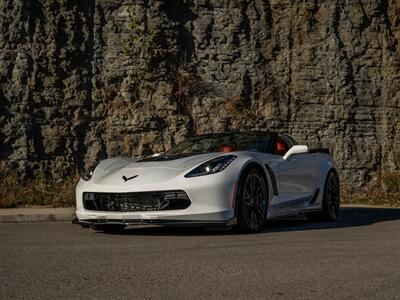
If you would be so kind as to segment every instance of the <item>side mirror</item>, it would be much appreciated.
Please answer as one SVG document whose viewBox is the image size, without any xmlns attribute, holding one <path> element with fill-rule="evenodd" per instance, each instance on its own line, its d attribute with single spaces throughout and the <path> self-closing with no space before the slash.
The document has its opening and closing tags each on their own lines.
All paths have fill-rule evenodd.
<svg viewBox="0 0 400 300">
<path fill-rule="evenodd" d="M 308 146 L 304 145 L 294 145 L 293 147 L 289 149 L 285 155 L 283 157 L 284 160 L 286 160 L 291 156 L 295 155 L 296 154 L 304 154 L 309 152 Z"/>
</svg>

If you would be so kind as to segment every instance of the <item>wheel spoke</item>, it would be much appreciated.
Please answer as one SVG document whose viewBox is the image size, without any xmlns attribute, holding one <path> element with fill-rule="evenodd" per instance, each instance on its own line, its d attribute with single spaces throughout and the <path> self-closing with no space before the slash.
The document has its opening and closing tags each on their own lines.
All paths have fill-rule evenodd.
<svg viewBox="0 0 400 300">
<path fill-rule="evenodd" d="M 251 187 L 250 184 L 247 183 L 245 189 L 245 191 L 249 196 L 252 195 Z"/>
<path fill-rule="evenodd" d="M 260 195 L 258 194 L 262 193 L 263 187 L 261 184 L 258 184 L 255 190 L 254 195 Z"/>
<path fill-rule="evenodd" d="M 254 211 L 252 205 L 249 209 L 250 225 L 249 223 L 250 227 L 250 228 L 254 228 L 255 221 L 254 216 Z"/>
<path fill-rule="evenodd" d="M 247 205 L 251 205 L 251 195 L 245 190 L 243 194 L 243 199 L 245 204 Z"/>
<path fill-rule="evenodd" d="M 253 178 L 253 191 L 256 191 L 256 188 L 258 183 L 258 179 L 255 175 Z"/>
<path fill-rule="evenodd" d="M 261 207 L 260 206 L 256 206 L 255 209 L 255 211 L 258 216 L 258 218 L 259 216 L 261 220 L 265 218 L 265 213 Z"/>
</svg>

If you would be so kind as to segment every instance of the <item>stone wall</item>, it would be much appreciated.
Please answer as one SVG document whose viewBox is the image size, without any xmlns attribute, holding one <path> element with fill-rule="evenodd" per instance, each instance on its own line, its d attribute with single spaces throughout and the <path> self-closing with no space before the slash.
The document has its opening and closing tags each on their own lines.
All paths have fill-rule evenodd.
<svg viewBox="0 0 400 300">
<path fill-rule="evenodd" d="M 180 0 L 157 1 L 87 0 L 0 0 L 0 162 L 5 166 L 26 175 L 34 175 L 44 171 L 55 176 L 62 176 L 83 168 L 95 160 L 109 156 L 160 152 L 190 135 L 231 130 L 275 130 L 291 133 L 296 139 L 313 147 L 330 147 L 344 178 L 353 184 L 362 184 L 374 177 L 381 168 L 396 168 L 395 159 L 400 150 L 400 4 L 397 0 L 327 1 L 259 0 L 250 1 Z"/>
</svg>

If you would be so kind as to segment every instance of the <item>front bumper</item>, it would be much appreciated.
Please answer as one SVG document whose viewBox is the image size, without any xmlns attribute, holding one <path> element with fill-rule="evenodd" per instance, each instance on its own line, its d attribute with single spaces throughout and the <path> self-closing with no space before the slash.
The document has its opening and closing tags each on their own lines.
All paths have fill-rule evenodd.
<svg viewBox="0 0 400 300">
<path fill-rule="evenodd" d="M 81 180 L 78 184 L 76 190 L 77 209 L 76 211 L 77 219 L 75 223 L 82 225 L 101 225 L 105 224 L 142 225 L 148 224 L 150 225 L 181 226 L 231 226 L 235 221 L 234 216 L 233 199 L 236 179 L 232 176 L 221 176 L 217 174 L 202 177 L 185 179 L 177 179 L 157 185 L 155 190 L 155 185 L 147 185 L 123 186 L 103 185 Z M 100 192 L 113 193 L 144 192 L 165 191 L 178 189 L 184 191 L 189 197 L 191 204 L 188 208 L 176 210 L 143 211 L 127 212 L 103 211 L 88 210 L 83 207 L 82 197 L 84 192 Z"/>
</svg>

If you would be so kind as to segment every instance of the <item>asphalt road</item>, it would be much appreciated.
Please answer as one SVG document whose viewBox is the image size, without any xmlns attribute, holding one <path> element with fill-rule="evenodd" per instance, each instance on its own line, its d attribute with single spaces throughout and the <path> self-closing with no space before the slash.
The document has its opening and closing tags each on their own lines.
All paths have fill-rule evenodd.
<svg viewBox="0 0 400 300">
<path fill-rule="evenodd" d="M 310 224 L 302 219 L 288 220 L 270 223 L 261 234 L 243 235 L 227 232 L 212 232 L 195 229 L 179 229 L 152 227 L 128 229 L 124 234 L 108 234 L 98 233 L 67 223 L 17 224 L 0 224 L 0 299 L 28 298 L 33 299 L 77 298 L 86 299 L 208 299 L 224 298 L 261 299 L 400 299 L 400 210 L 388 209 L 348 208 L 343 211 L 341 220 L 333 224 Z"/>
</svg>

